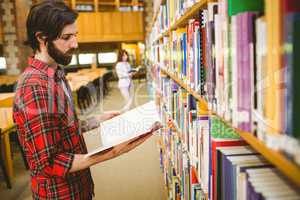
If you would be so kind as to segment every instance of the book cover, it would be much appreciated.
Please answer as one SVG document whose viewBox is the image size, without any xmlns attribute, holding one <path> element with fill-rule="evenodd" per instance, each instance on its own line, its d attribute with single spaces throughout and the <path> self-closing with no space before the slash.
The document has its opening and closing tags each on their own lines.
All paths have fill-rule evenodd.
<svg viewBox="0 0 300 200">
<path fill-rule="evenodd" d="M 236 182 L 237 178 L 236 169 L 236 165 L 240 163 L 251 163 L 256 162 L 263 159 L 263 157 L 256 155 L 248 155 L 244 156 L 224 156 L 222 160 L 223 170 L 223 177 L 222 177 L 224 185 L 220 186 L 225 189 L 221 190 L 224 194 L 224 200 L 236 200 L 236 192 L 237 194 L 236 187 Z"/>
<path fill-rule="evenodd" d="M 213 182 L 214 180 L 213 188 L 214 194 L 213 198 L 214 200 L 218 199 L 218 200 L 223 198 L 221 197 L 225 194 L 224 193 L 222 190 L 222 186 L 223 182 L 222 183 L 223 173 L 227 173 L 222 170 L 223 168 L 222 162 L 223 164 L 222 158 L 228 156 L 232 156 L 249 155 L 253 155 L 258 154 L 257 152 L 252 149 L 248 146 L 225 146 L 226 143 L 224 143 L 224 145 L 216 148 L 215 168 L 215 172 Z M 247 144 L 242 144 L 245 145 Z"/>
<path fill-rule="evenodd" d="M 266 131 L 270 134 L 278 134 L 282 132 L 282 114 L 284 113 L 283 108 L 284 107 L 283 100 L 284 95 L 283 94 L 284 89 L 283 82 L 283 74 L 282 51 L 281 53 L 282 45 L 282 13 L 281 0 L 266 0 L 266 10 L 267 32 L 267 72 L 268 82 L 272 83 L 266 88 L 265 109 L 265 116 L 267 123 Z"/>
<path fill-rule="evenodd" d="M 264 0 L 250 0 L 252 1 L 246 0 L 228 0 L 228 15 L 231 16 L 244 12 L 249 11 L 258 11 L 263 12 L 264 10 Z"/>
<path fill-rule="evenodd" d="M 300 99 L 299 84 L 297 77 L 299 77 L 300 71 L 297 66 L 300 64 L 299 51 L 300 53 L 300 45 L 298 37 L 300 32 L 299 26 L 300 24 L 300 13 L 292 13 L 285 15 L 284 20 L 285 29 L 284 30 L 284 56 L 285 64 L 284 77 L 286 85 L 285 98 L 285 115 L 283 123 L 284 132 L 290 136 L 296 137 L 296 138 L 300 139 L 300 126 L 297 121 L 299 117 L 300 108 L 297 103 Z"/>
<path fill-rule="evenodd" d="M 211 155 L 210 159 L 211 165 L 210 164 L 211 171 L 212 189 L 211 187 L 212 193 L 212 199 L 216 199 L 217 195 L 217 154 L 217 149 L 218 147 L 233 146 L 238 146 L 245 145 L 247 144 L 243 141 L 239 139 L 234 139 L 236 138 L 230 139 L 226 138 L 222 139 L 216 139 L 212 137 L 211 142 Z"/>
</svg>

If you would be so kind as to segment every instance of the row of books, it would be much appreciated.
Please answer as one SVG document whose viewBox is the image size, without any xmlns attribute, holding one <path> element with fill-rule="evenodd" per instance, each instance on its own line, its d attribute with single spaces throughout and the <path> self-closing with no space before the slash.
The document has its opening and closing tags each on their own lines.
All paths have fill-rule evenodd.
<svg viewBox="0 0 300 200">
<path fill-rule="evenodd" d="M 272 1 L 254 0 L 250 1 L 244 0 L 220 0 L 214 3 L 209 3 L 206 9 L 200 10 L 197 17 L 190 19 L 187 26 L 173 31 L 171 35 L 164 37 L 161 42 L 152 46 L 151 59 L 161 67 L 181 79 L 191 88 L 202 96 L 208 103 L 209 108 L 237 128 L 254 134 L 271 148 L 284 151 L 300 165 L 300 123 L 296 122 L 300 115 L 300 108 L 296 102 L 300 100 L 299 82 L 296 77 L 300 72 L 297 67 L 300 63 L 300 43 L 296 36 L 300 34 L 300 4 L 295 0 L 278 0 Z M 171 2 L 167 2 L 163 16 L 164 22 L 172 19 L 167 12 Z"/>
<path fill-rule="evenodd" d="M 159 12 L 158 15 L 157 20 L 152 28 L 152 36 L 149 36 L 153 39 L 156 39 L 158 35 L 166 31 L 172 25 L 190 8 L 196 3 L 202 1 L 200 0 L 166 0 L 166 3 L 160 6 Z"/>
<path fill-rule="evenodd" d="M 300 194 L 294 186 L 290 183 L 260 155 L 252 149 L 242 140 L 234 132 L 231 127 L 222 122 L 218 117 L 205 115 L 201 110 L 199 102 L 186 92 L 172 80 L 167 77 L 161 76 L 157 85 L 161 93 L 161 101 L 160 110 L 162 122 L 166 124 L 171 124 L 168 128 L 161 131 L 161 163 L 165 178 L 165 182 L 169 189 L 169 199 L 215 199 L 229 200 L 258 199 L 300 199 Z M 284 191 L 277 191 L 280 186 L 287 189 Z"/>
</svg>

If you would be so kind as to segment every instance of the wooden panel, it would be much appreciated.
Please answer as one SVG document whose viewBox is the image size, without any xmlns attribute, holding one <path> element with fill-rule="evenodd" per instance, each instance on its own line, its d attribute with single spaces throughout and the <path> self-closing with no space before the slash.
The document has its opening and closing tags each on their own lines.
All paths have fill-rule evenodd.
<svg viewBox="0 0 300 200">
<path fill-rule="evenodd" d="M 95 35 L 99 35 L 100 36 L 104 34 L 103 18 L 101 14 L 102 13 L 98 13 L 96 14 L 95 15 L 95 22 L 96 30 Z"/>
<path fill-rule="evenodd" d="M 122 17 L 122 13 L 120 12 L 113 12 L 111 16 L 112 18 L 110 19 L 114 19 L 113 22 L 113 24 L 110 24 L 110 25 L 112 29 L 112 33 L 117 35 L 121 35 L 122 33 L 122 21 L 118 19 L 121 19 Z"/>
<path fill-rule="evenodd" d="M 112 31 L 112 26 L 114 26 L 113 19 L 111 17 L 111 12 L 104 12 L 99 15 L 102 17 L 103 21 L 102 20 L 103 26 L 102 25 L 103 30 L 103 35 L 109 35 Z"/>
<path fill-rule="evenodd" d="M 3 29 L 1 19 L 0 22 L 0 44 L 3 44 Z"/>
<path fill-rule="evenodd" d="M 134 23 L 132 23 L 136 20 L 134 15 L 128 12 L 123 12 L 122 15 L 123 13 L 122 20 L 122 25 L 123 33 L 126 34 L 135 33 L 134 28 L 137 25 Z"/>
<path fill-rule="evenodd" d="M 99 8 L 99 5 L 98 0 L 94 0 L 94 8 L 95 12 L 98 12 Z"/>
<path fill-rule="evenodd" d="M 144 36 L 144 17 L 142 12 L 138 12 L 137 15 L 137 27 L 138 33 L 142 33 Z"/>
<path fill-rule="evenodd" d="M 80 13 L 77 21 L 78 31 L 79 29 L 78 40 L 79 43 L 88 42 L 103 42 L 136 41 L 141 41 L 144 39 L 143 16 L 142 12 L 100 12 L 96 13 L 95 12 L 91 13 Z"/>
</svg>

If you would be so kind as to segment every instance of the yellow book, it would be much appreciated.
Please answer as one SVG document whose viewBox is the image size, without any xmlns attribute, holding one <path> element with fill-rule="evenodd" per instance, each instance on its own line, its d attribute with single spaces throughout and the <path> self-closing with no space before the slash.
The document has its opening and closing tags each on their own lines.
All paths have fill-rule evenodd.
<svg viewBox="0 0 300 200">
<path fill-rule="evenodd" d="M 265 114 L 267 125 L 266 129 L 267 133 L 280 133 L 282 130 L 281 121 L 282 123 L 283 107 L 283 88 L 282 84 L 283 76 L 282 49 L 282 24 L 281 20 L 282 16 L 281 7 L 281 0 L 266 0 L 266 10 L 267 32 L 267 83 L 266 85 Z"/>
<path fill-rule="evenodd" d="M 169 20 L 171 26 L 173 24 L 174 16 L 174 1 L 172 0 L 170 0 L 168 1 L 169 5 L 168 3 L 169 9 Z"/>
</svg>

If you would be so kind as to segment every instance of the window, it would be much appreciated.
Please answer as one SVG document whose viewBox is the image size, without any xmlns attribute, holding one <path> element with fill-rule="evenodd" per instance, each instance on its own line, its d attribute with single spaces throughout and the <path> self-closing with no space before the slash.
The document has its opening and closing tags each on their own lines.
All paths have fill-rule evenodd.
<svg viewBox="0 0 300 200">
<path fill-rule="evenodd" d="M 109 52 L 105 53 L 99 53 L 98 55 L 98 59 L 100 64 L 107 64 L 116 63 L 117 61 L 117 53 L 113 52 Z"/>
<path fill-rule="evenodd" d="M 6 67 L 6 59 L 4 57 L 0 57 L 0 69 L 6 69 L 7 65 Z"/>
<path fill-rule="evenodd" d="M 90 12 L 94 10 L 93 6 L 94 7 L 95 6 L 91 5 L 87 4 L 89 5 L 79 4 L 77 6 L 76 4 L 76 9 L 77 11 Z"/>
<path fill-rule="evenodd" d="M 94 59 L 96 59 L 95 54 L 87 53 L 85 54 L 79 54 L 79 64 L 82 65 L 92 64 L 93 62 L 94 61 L 96 64 L 96 60 L 95 62 Z"/>
</svg>

